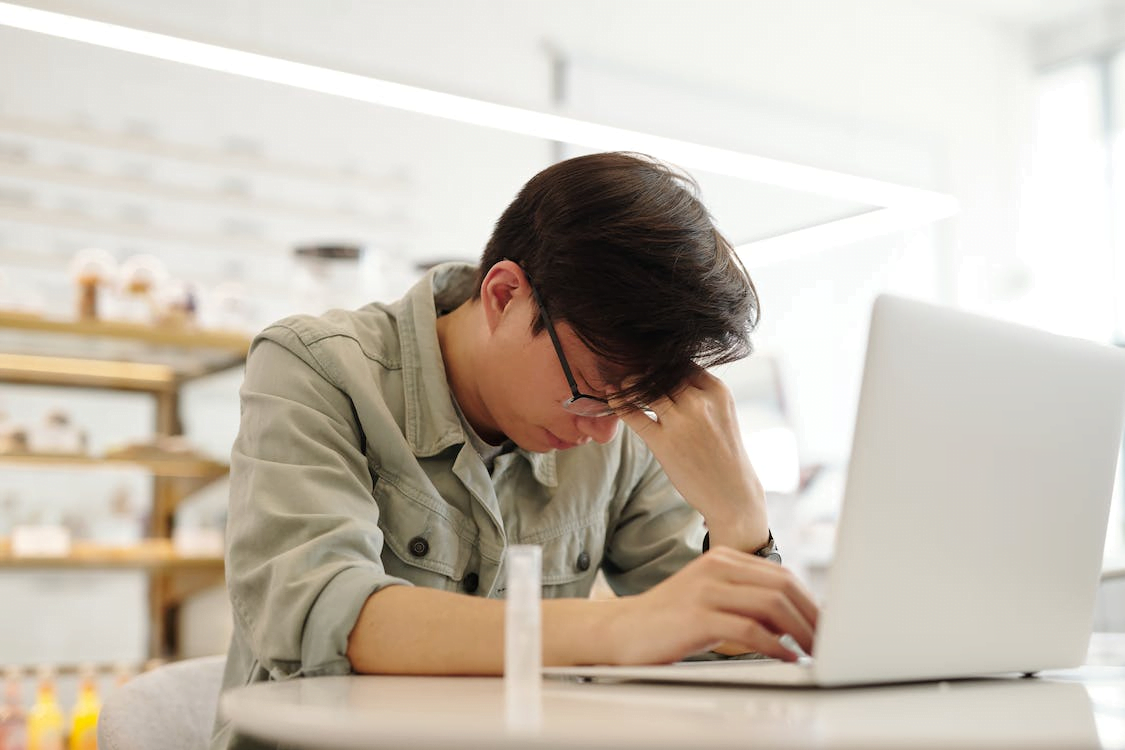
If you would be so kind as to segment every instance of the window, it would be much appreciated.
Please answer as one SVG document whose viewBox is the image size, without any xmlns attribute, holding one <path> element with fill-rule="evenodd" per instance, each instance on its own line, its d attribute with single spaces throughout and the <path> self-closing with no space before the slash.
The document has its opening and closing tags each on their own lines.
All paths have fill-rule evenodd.
<svg viewBox="0 0 1125 750">
<path fill-rule="evenodd" d="M 1020 302 L 1022 320 L 1028 323 L 1064 334 L 1125 345 L 1125 117 L 1125 50 L 1106 57 L 1089 58 L 1043 72 L 1038 85 L 1034 146 L 1022 201 L 1020 254 L 1030 280 Z M 1112 558 L 1125 558 L 1125 511 L 1120 469 L 1105 550 Z"/>
</svg>

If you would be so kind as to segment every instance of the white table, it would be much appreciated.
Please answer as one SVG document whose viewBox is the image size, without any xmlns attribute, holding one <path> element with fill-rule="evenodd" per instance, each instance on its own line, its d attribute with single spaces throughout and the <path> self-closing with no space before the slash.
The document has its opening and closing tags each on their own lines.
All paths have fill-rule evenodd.
<svg viewBox="0 0 1125 750">
<path fill-rule="evenodd" d="M 286 682 L 256 684 L 229 692 L 221 699 L 222 710 L 240 732 L 289 746 L 327 749 L 394 748 L 417 750 L 460 748 L 646 748 L 820 747 L 824 748 L 934 747 L 1108 748 L 1125 746 L 1125 635 L 1098 634 L 1093 638 L 1087 665 L 1075 670 L 1050 672 L 1033 679 L 1000 679 L 834 690 L 736 688 L 543 681 L 541 725 L 535 731 L 513 730 L 506 725 L 502 678 L 478 678 L 356 676 L 300 679 Z"/>
</svg>

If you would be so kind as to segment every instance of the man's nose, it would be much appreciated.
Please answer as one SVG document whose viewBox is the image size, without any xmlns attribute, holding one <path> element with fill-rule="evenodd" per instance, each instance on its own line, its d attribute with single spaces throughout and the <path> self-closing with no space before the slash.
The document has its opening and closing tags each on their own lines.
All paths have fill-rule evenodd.
<svg viewBox="0 0 1125 750">
<path fill-rule="evenodd" d="M 620 421 L 618 415 L 612 414 L 607 416 L 597 417 L 577 417 L 577 424 L 579 431 L 586 436 L 601 444 L 609 442 L 615 435 Z"/>
</svg>

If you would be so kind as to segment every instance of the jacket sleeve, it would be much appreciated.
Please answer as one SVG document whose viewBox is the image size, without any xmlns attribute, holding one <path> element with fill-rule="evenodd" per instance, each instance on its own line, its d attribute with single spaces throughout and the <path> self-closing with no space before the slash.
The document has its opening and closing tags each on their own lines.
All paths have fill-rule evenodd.
<svg viewBox="0 0 1125 750">
<path fill-rule="evenodd" d="M 639 438 L 630 433 L 626 435 L 622 466 L 633 468 L 622 473 L 632 476 L 623 506 L 612 521 L 602 568 L 610 587 L 619 595 L 638 594 L 653 587 L 672 575 L 701 554 L 704 532 L 702 516 L 686 502 L 668 479 L 659 463 Z"/>
<path fill-rule="evenodd" d="M 241 397 L 241 421 L 231 460 L 231 492 L 227 531 L 226 572 L 236 632 L 253 653 L 254 661 L 274 679 L 350 672 L 346 641 L 368 596 L 384 586 L 410 582 L 387 575 L 380 560 L 383 543 L 378 508 L 372 497 L 373 481 L 364 452 L 365 440 L 348 395 L 331 383 L 323 367 L 293 331 L 277 325 L 258 336 L 249 355 Z"/>
</svg>

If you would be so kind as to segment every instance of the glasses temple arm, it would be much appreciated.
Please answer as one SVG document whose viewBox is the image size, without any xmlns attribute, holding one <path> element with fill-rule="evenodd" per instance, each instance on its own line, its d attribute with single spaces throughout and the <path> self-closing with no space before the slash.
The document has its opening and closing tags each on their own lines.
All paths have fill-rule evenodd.
<svg viewBox="0 0 1125 750">
<path fill-rule="evenodd" d="M 528 281 L 533 298 L 539 309 L 541 319 L 554 347 L 568 383 L 575 398 L 579 395 L 579 390 L 575 379 L 564 354 L 554 326 L 538 293 L 525 271 L 525 276 Z"/>
</svg>

